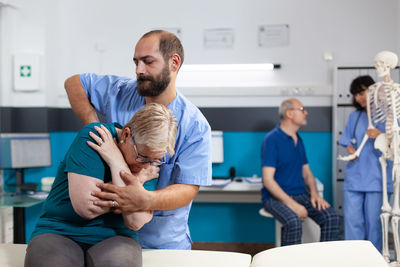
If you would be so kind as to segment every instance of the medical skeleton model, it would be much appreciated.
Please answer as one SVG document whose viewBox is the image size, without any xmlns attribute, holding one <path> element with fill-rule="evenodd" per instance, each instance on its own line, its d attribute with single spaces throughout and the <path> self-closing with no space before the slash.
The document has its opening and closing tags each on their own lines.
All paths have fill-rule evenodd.
<svg viewBox="0 0 400 267">
<path fill-rule="evenodd" d="M 374 129 L 372 121 L 376 123 L 385 122 L 385 134 L 379 134 L 375 140 L 374 147 L 382 152 L 379 162 L 382 168 L 382 178 L 383 200 L 380 217 L 382 226 L 383 243 L 382 254 L 387 262 L 389 262 L 388 233 L 388 225 L 390 218 L 393 231 L 396 261 L 392 262 L 390 266 L 400 266 L 399 222 L 400 218 L 399 196 L 400 174 L 400 128 L 398 122 L 400 119 L 400 85 L 392 81 L 390 75 L 391 69 L 395 68 L 398 62 L 398 58 L 396 54 L 388 51 L 382 51 L 375 56 L 375 66 L 378 76 L 384 78 L 384 82 L 377 82 L 369 87 L 367 93 L 367 103 L 368 129 Z M 393 166 L 392 175 L 394 190 L 394 197 L 393 208 L 389 205 L 387 189 L 387 175 L 386 170 L 387 164 L 387 160 L 393 161 Z M 365 135 L 359 147 L 354 154 L 345 157 L 339 156 L 337 159 L 347 161 L 354 160 L 359 156 L 362 149 L 368 139 L 368 135 Z"/>
</svg>

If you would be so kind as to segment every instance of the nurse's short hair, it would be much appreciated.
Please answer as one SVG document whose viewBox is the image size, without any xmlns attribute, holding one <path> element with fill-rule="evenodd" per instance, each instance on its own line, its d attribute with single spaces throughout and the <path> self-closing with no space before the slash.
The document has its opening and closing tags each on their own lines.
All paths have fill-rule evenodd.
<svg viewBox="0 0 400 267">
<path fill-rule="evenodd" d="M 294 108 L 294 104 L 292 100 L 294 99 L 285 99 L 281 104 L 279 108 L 279 116 L 281 121 L 285 119 L 286 119 L 286 111 Z"/>
<path fill-rule="evenodd" d="M 175 153 L 174 149 L 177 130 L 177 120 L 173 115 L 172 111 L 163 105 L 155 103 L 151 103 L 146 105 L 136 113 L 133 117 L 123 128 L 129 127 L 136 144 L 146 145 L 152 153 L 169 153 L 172 157 Z"/>
<path fill-rule="evenodd" d="M 181 60 L 179 68 L 181 67 L 184 61 L 184 51 L 182 43 L 176 35 L 170 32 L 163 30 L 154 30 L 149 32 L 148 32 L 141 37 L 141 39 L 154 35 L 157 35 L 159 38 L 159 49 L 161 53 L 163 56 L 165 62 L 168 63 L 168 62 L 170 58 L 174 53 L 178 54 Z"/>
</svg>

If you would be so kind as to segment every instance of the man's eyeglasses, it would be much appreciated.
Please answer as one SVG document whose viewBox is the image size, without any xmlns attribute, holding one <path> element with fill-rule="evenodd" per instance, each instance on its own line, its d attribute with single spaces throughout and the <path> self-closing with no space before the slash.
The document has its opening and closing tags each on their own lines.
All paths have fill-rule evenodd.
<svg viewBox="0 0 400 267">
<path fill-rule="evenodd" d="M 148 158 L 139 154 L 137 150 L 136 144 L 133 137 L 132 136 L 133 145 L 135 150 L 136 156 L 136 161 L 141 163 L 146 164 L 148 163 L 153 166 L 159 166 L 165 164 L 165 155 L 163 158 L 155 160 L 151 160 Z"/>
<path fill-rule="evenodd" d="M 303 113 L 307 111 L 305 107 L 301 107 L 297 108 L 291 108 L 291 110 L 298 110 L 303 112 Z"/>
</svg>

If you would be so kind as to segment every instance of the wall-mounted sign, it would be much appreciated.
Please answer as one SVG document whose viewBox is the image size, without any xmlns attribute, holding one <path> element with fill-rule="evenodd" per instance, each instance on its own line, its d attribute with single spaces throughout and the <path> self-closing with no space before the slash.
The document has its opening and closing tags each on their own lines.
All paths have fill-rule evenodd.
<svg viewBox="0 0 400 267">
<path fill-rule="evenodd" d="M 234 30 L 232 29 L 206 29 L 204 32 L 204 47 L 207 49 L 220 49 L 233 48 L 234 44 Z"/>
<path fill-rule="evenodd" d="M 287 24 L 278 24 L 276 25 L 263 25 L 259 26 L 258 31 L 258 43 L 260 47 L 272 47 L 285 46 L 289 45 L 289 25 Z"/>
<path fill-rule="evenodd" d="M 13 74 L 14 84 L 14 90 L 19 91 L 32 91 L 39 90 L 40 60 L 40 54 L 23 53 L 19 53 L 13 56 L 13 65 L 14 70 Z"/>
</svg>

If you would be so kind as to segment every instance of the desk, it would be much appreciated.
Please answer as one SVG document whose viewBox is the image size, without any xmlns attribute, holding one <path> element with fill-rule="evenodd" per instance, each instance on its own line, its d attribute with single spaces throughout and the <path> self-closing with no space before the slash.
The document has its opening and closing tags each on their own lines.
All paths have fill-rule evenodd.
<svg viewBox="0 0 400 267">
<path fill-rule="evenodd" d="M 262 183 L 249 183 L 242 179 L 242 181 L 234 180 L 230 183 L 225 186 L 201 186 L 199 192 L 195 198 L 194 197 L 194 202 L 210 202 L 233 203 L 261 203 L 261 193 Z"/>
<path fill-rule="evenodd" d="M 13 213 L 13 220 L 14 242 L 16 244 L 25 244 L 25 215 L 24 208 L 30 207 L 37 204 L 41 203 L 45 201 L 45 199 L 37 199 L 25 194 L 5 192 L 0 195 L 0 207 L 13 207 L 14 212 Z"/>
<path fill-rule="evenodd" d="M 203 202 L 234 203 L 261 203 L 261 190 L 263 186 L 261 182 L 259 183 L 250 183 L 246 181 L 246 178 L 242 178 L 238 179 L 236 178 L 231 182 L 224 186 L 201 186 L 197 195 L 194 199 L 194 202 Z M 324 188 L 323 184 L 317 179 L 316 180 L 317 190 L 322 197 Z"/>
</svg>

